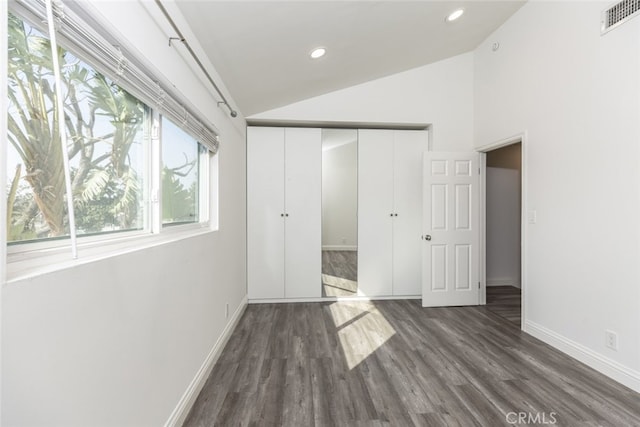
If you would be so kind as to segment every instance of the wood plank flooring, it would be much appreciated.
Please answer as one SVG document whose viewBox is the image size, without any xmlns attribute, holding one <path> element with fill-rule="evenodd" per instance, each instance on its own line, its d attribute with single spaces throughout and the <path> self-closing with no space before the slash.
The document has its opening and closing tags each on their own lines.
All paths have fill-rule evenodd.
<svg viewBox="0 0 640 427">
<path fill-rule="evenodd" d="M 521 323 L 521 289 L 511 286 L 487 286 L 486 291 L 486 305 L 487 309 L 498 315 L 502 316 L 509 321 L 520 327 Z"/>
<path fill-rule="evenodd" d="M 353 296 L 357 295 L 357 251 L 350 251 L 322 250 L 322 275 L 323 291 L 322 296 Z"/>
<path fill-rule="evenodd" d="M 453 426 L 499 426 L 516 424 L 513 417 L 521 412 L 538 420 L 537 426 L 554 419 L 559 426 L 640 426 L 640 395 L 624 387 L 522 332 L 514 324 L 485 307 L 445 308 L 422 308 L 418 300 L 312 303 L 249 305 L 190 413 L 185 426 Z"/>
</svg>

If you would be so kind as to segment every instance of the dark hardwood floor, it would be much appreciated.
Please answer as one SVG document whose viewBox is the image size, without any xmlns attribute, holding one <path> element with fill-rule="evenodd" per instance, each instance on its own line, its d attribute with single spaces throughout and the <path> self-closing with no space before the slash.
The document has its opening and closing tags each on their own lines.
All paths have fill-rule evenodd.
<svg viewBox="0 0 640 427">
<path fill-rule="evenodd" d="M 488 286 L 486 289 L 486 305 L 487 309 L 520 327 L 521 323 L 521 290 L 522 289 L 510 286 Z"/>
<path fill-rule="evenodd" d="M 185 426 L 414 426 L 494 426 L 515 425 L 520 412 L 538 425 L 553 421 L 560 426 L 640 426 L 640 395 L 626 388 L 520 331 L 518 327 L 486 307 L 446 308 L 422 308 L 418 300 L 312 303 L 249 305 L 190 413 Z"/>
</svg>

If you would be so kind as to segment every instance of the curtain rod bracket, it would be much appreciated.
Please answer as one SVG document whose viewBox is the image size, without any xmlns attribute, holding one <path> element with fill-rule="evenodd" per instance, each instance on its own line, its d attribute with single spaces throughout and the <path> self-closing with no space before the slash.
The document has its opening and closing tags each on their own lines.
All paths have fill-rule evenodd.
<svg viewBox="0 0 640 427">
<path fill-rule="evenodd" d="M 163 5 L 161 0 L 155 0 L 156 4 L 163 14 L 171 26 L 178 37 L 169 38 L 169 46 L 172 40 L 179 40 L 183 43 L 200 69 L 211 84 L 229 110 L 231 117 L 235 118 L 238 114 L 236 110 L 232 109 L 224 95 L 207 70 L 189 44 L 185 39 L 183 34 L 178 27 L 166 9 Z"/>
<path fill-rule="evenodd" d="M 185 38 L 181 37 L 169 37 L 169 41 L 168 42 L 169 46 L 171 46 L 173 40 L 177 40 L 183 43 L 185 42 Z"/>
</svg>

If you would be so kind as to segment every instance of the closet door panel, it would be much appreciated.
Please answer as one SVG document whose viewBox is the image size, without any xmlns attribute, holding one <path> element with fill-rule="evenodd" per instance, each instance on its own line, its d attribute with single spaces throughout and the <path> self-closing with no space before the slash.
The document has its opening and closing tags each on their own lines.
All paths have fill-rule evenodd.
<svg viewBox="0 0 640 427">
<path fill-rule="evenodd" d="M 284 280 L 284 216 L 284 172 L 284 128 L 274 128 L 248 127 L 247 132 L 247 264 L 248 295 L 250 299 L 281 298 L 285 297 Z"/>
<path fill-rule="evenodd" d="M 423 152 L 428 150 L 427 131 L 394 131 L 394 213 L 393 236 L 393 294 L 398 296 L 409 295 L 421 295 L 422 289 L 421 255 L 422 251 L 421 231 L 422 227 L 422 184 Z"/>
<path fill-rule="evenodd" d="M 393 192 L 393 131 L 385 130 L 359 130 L 358 135 L 358 294 L 366 296 L 383 296 L 392 294 L 392 252 Z"/>
<path fill-rule="evenodd" d="M 285 214 L 285 297 L 290 298 L 321 297 L 321 152 L 321 130 L 309 128 L 286 128 L 285 133 Z"/>
</svg>

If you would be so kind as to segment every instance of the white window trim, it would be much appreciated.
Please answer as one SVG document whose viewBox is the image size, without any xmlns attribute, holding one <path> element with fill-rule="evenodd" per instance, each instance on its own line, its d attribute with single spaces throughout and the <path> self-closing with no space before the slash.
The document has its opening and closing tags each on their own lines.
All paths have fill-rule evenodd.
<svg viewBox="0 0 640 427">
<path fill-rule="evenodd" d="M 0 186 L 3 190 L 0 200 L 0 230 L 0 285 L 4 284 L 6 280 L 6 269 L 7 255 L 7 244 L 6 246 L 7 231 L 5 226 L 7 218 L 7 213 L 6 208 L 7 204 L 6 187 L 6 160 L 0 163 Z M 8 1 L 0 1 L 0 14 L 3 18 L 0 26 L 0 58 L 0 81 L 7 82 L 8 64 L 8 55 L 5 53 L 8 49 Z M 0 109 L 3 113 L 0 117 L 0 132 L 4 132 L 5 136 L 8 130 L 7 121 L 7 96 L 2 96 L 0 100 Z M 0 148 L 1 158 L 6 158 L 7 148 L 5 143 L 0 143 Z M 4 142 L 8 139 L 4 137 Z"/>
<path fill-rule="evenodd" d="M 177 227 L 173 230 L 159 234 L 137 234 L 119 238 L 78 244 L 78 258 L 72 258 L 68 247 L 59 247 L 46 250 L 38 250 L 20 255 L 16 254 L 9 255 L 7 260 L 6 279 L 7 284 L 30 278 L 39 276 L 97 261 L 115 257 L 142 250 L 206 234 L 212 233 L 216 231 L 207 225 L 198 223 Z"/>
<path fill-rule="evenodd" d="M 199 223 L 205 223 L 209 225 L 211 221 L 211 208 L 209 195 L 211 191 L 211 179 L 212 157 L 216 156 L 207 150 L 204 150 L 198 154 L 200 155 L 199 164 L 201 165 L 198 178 L 199 182 L 198 206 L 199 214 L 198 212 Z"/>
</svg>

